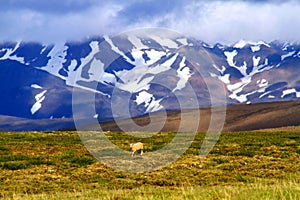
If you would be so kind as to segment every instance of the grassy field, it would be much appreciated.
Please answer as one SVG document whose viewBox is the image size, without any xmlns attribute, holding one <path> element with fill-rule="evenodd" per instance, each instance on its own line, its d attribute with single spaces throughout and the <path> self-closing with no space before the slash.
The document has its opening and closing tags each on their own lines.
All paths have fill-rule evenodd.
<svg viewBox="0 0 300 200">
<path fill-rule="evenodd" d="M 220 139 L 213 150 L 208 156 L 201 158 L 198 154 L 205 134 L 199 133 L 189 149 L 180 159 L 168 166 L 156 171 L 141 173 L 129 173 L 116 170 L 107 167 L 92 157 L 83 144 L 76 132 L 21 132 L 17 133 L 5 132 L 0 132 L 0 198 L 5 199 L 296 199 L 300 199 L 300 132 L 295 128 L 246 132 L 236 132 L 222 133 Z M 160 133 L 150 138 L 141 139 L 145 144 L 145 153 L 161 148 L 173 138 L 175 133 Z M 122 148 L 129 151 L 129 143 L 135 141 L 133 137 L 123 133 L 107 132 L 109 139 Z"/>
</svg>

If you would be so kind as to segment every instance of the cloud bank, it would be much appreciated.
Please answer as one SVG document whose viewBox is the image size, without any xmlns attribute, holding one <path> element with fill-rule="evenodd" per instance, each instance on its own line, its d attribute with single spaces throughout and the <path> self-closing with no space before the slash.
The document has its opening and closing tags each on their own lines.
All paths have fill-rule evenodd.
<svg viewBox="0 0 300 200">
<path fill-rule="evenodd" d="M 300 5 L 299 1 L 289 1 L 265 0 L 257 1 L 253 0 L 243 1 L 186 1 L 182 0 L 176 1 L 168 0 L 164 1 L 154 0 L 140 1 L 142 0 L 126 1 L 119 0 L 109 1 L 85 0 L 66 0 L 62 1 L 54 0 L 50 1 L 30 0 L 25 1 L 17 0 L 10 0 L 0 4 L 0 41 L 13 41 L 17 40 L 40 41 L 49 43 L 54 42 L 62 42 L 68 40 L 81 40 L 88 36 L 116 34 L 135 28 L 152 27 L 161 27 L 168 28 L 209 43 L 233 43 L 241 39 L 250 40 L 263 40 L 268 42 L 275 40 L 292 41 L 300 42 L 300 34 L 296 32 L 300 24 L 300 14 L 299 16 Z"/>
</svg>

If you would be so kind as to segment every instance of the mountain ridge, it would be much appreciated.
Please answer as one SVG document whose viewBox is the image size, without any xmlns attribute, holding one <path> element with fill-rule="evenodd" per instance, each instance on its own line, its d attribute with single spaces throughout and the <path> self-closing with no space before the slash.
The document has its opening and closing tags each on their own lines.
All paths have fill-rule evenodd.
<svg viewBox="0 0 300 200">
<path fill-rule="evenodd" d="M 92 37 L 84 41 L 47 45 L 36 42 L 4 42 L 0 44 L 0 91 L 2 98 L 0 105 L 0 115 L 32 119 L 50 119 L 73 118 L 74 99 L 74 90 L 83 96 L 89 92 L 95 93 L 94 103 L 95 111 L 91 113 L 86 113 L 84 108 L 78 115 L 92 120 L 105 121 L 117 118 L 126 118 L 138 116 L 162 110 L 173 110 L 224 105 L 247 104 L 284 101 L 299 100 L 300 96 L 300 44 L 276 41 L 269 43 L 260 41 L 256 42 L 242 40 L 232 45 L 210 44 L 176 35 L 171 37 L 161 35 L 145 36 L 137 34 L 111 37 Z M 122 100 L 128 98 L 128 111 L 124 110 Z M 84 99 L 75 105 L 83 106 L 87 103 Z M 112 96 L 118 94 L 118 100 L 114 100 Z"/>
</svg>

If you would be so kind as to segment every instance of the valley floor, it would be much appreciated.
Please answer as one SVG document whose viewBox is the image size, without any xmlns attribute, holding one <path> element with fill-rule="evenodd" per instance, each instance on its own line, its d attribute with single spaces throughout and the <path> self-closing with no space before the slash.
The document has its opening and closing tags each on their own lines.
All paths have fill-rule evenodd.
<svg viewBox="0 0 300 200">
<path fill-rule="evenodd" d="M 299 127 L 291 127 L 290 128 L 256 131 L 232 132 L 222 133 L 218 142 L 214 148 L 206 157 L 202 158 L 198 155 L 205 134 L 199 133 L 189 149 L 180 159 L 168 166 L 152 172 L 138 173 L 129 173 L 116 170 L 107 167 L 92 157 L 83 144 L 76 132 L 0 132 L 0 198 L 5 199 L 296 199 L 300 199 L 300 136 Z M 161 132 L 150 138 L 143 139 L 146 153 L 162 147 L 174 137 L 175 132 Z M 129 151 L 129 143 L 134 139 L 125 133 L 111 132 L 106 135 L 119 147 Z M 142 159 L 140 156 L 132 159 Z"/>
</svg>

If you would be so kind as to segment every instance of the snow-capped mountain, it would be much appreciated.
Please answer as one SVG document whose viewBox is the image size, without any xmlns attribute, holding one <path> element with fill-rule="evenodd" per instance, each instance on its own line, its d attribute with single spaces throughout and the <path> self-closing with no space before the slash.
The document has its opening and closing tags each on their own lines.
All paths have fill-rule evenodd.
<svg viewBox="0 0 300 200">
<path fill-rule="evenodd" d="M 77 102 L 72 99 L 72 93 L 76 91 L 83 94 L 87 92 L 95 93 L 95 113 L 91 116 L 86 116 L 83 109 L 82 117 L 96 118 L 101 121 L 118 118 L 141 115 L 162 110 L 174 110 L 182 108 L 207 107 L 212 105 L 208 83 L 214 81 L 226 88 L 226 104 L 232 104 L 292 100 L 300 98 L 300 44 L 284 43 L 276 41 L 271 43 L 244 41 L 228 46 L 220 44 L 210 45 L 203 42 L 180 37 L 165 38 L 156 36 L 140 37 L 131 35 L 127 37 L 96 37 L 77 42 L 68 42 L 64 44 L 53 44 L 49 45 L 33 42 L 4 42 L 0 44 L 0 91 L 1 95 L 0 108 L 0 115 L 29 119 L 48 119 L 73 118 L 72 104 L 85 105 L 86 101 Z M 127 108 L 118 103 L 129 97 Z M 178 96 L 185 102 L 184 106 L 177 100 Z M 191 95 L 196 95 L 197 105 L 194 100 Z M 124 109 L 130 110 L 126 115 L 123 111 Z"/>
<path fill-rule="evenodd" d="M 235 100 L 240 103 L 275 101 L 288 100 L 295 99 L 300 97 L 299 78 L 299 72 L 300 60 L 299 45 L 283 44 L 276 42 L 268 44 L 261 42 L 256 42 L 258 43 L 240 41 L 232 47 L 227 47 L 223 52 L 225 56 L 227 64 L 225 71 L 220 70 L 221 76 L 217 76 L 221 81 L 225 83 L 229 93 L 229 99 Z"/>
</svg>

